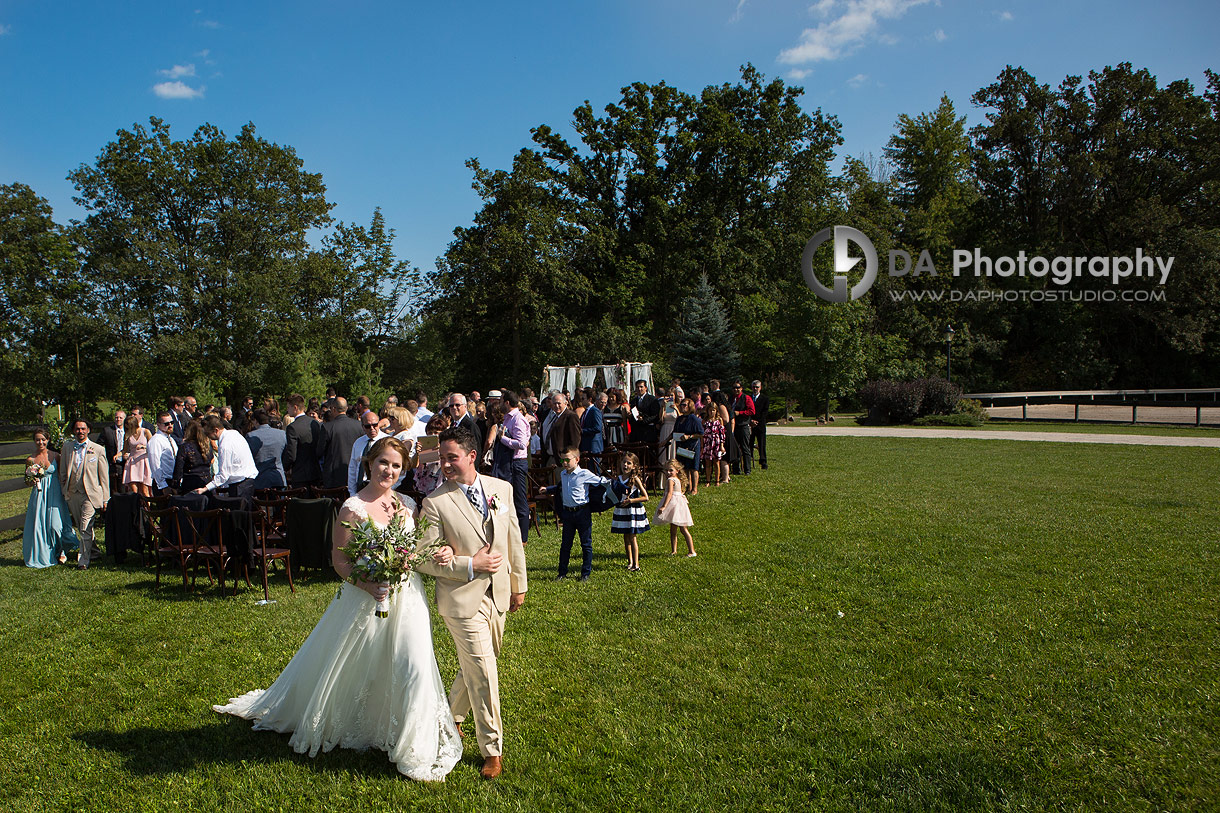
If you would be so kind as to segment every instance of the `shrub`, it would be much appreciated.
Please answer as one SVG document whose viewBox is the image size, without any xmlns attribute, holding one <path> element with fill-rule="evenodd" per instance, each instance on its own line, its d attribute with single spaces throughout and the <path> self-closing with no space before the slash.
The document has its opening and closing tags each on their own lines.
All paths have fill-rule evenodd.
<svg viewBox="0 0 1220 813">
<path fill-rule="evenodd" d="M 918 383 L 923 387 L 923 396 L 919 415 L 947 415 L 953 413 L 962 393 L 961 387 L 939 377 L 921 379 Z"/>
<path fill-rule="evenodd" d="M 890 423 L 909 423 L 922 414 L 921 408 L 923 402 L 924 390 L 920 381 L 911 381 L 907 382 L 891 382 L 889 413 Z"/>
<path fill-rule="evenodd" d="M 961 397 L 961 388 L 941 378 L 927 378 L 902 382 L 885 379 L 872 380 L 865 383 L 859 391 L 859 400 L 870 411 L 870 418 L 875 417 L 893 423 L 909 423 L 922 416 L 933 414 L 952 414 Z"/>
<path fill-rule="evenodd" d="M 959 398 L 955 405 L 954 410 L 954 414 L 967 414 L 977 419 L 980 424 L 989 419 L 989 414 L 978 399 L 971 399 Z"/>
<path fill-rule="evenodd" d="M 871 410 L 876 409 L 880 410 L 884 409 L 886 385 L 893 383 L 887 380 L 871 380 L 866 382 L 859 391 L 858 397 L 861 403 L 866 409 Z"/>
<path fill-rule="evenodd" d="M 982 426 L 983 420 L 972 414 L 961 412 L 957 412 L 950 414 L 942 414 L 926 415 L 913 420 L 914 425 L 921 426 Z"/>
</svg>

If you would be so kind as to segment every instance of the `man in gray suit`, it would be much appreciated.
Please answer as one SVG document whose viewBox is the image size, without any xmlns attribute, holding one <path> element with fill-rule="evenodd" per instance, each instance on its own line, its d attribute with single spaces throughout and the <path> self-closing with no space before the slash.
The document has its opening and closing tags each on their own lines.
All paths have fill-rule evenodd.
<svg viewBox="0 0 1220 813">
<path fill-rule="evenodd" d="M 286 431 L 269 426 L 270 417 L 266 410 L 259 408 L 252 413 L 257 426 L 246 436 L 258 473 L 253 486 L 255 490 L 266 488 L 283 487 L 286 483 L 281 458 L 286 446 Z"/>
<path fill-rule="evenodd" d="M 318 443 L 320 439 L 321 424 L 304 413 L 305 400 L 300 394 L 292 394 L 287 398 L 288 412 L 293 420 L 285 427 L 286 444 L 282 457 L 282 462 L 285 470 L 289 475 L 293 487 L 320 485 L 323 478 L 318 457 Z"/>
<path fill-rule="evenodd" d="M 352 447 L 356 440 L 364 434 L 360 422 L 346 415 L 347 401 L 342 397 L 335 397 L 332 407 L 331 418 L 321 428 L 321 437 L 318 447 L 321 451 L 323 485 L 327 488 L 347 487 L 348 468 Z"/>
</svg>

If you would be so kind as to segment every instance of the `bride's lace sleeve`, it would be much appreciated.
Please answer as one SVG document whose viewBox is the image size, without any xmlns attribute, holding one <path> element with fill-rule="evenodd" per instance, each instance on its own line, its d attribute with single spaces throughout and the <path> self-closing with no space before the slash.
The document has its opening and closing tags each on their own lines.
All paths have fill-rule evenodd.
<svg viewBox="0 0 1220 813">
<path fill-rule="evenodd" d="M 364 503 L 357 497 L 354 496 L 349 498 L 343 503 L 341 508 L 349 511 L 354 514 L 359 518 L 363 520 L 368 518 L 368 514 Z"/>
</svg>

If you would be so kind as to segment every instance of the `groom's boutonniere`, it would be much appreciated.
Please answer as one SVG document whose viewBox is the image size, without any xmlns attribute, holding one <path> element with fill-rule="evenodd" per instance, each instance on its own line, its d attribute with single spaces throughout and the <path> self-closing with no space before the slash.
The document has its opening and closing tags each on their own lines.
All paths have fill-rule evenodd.
<svg viewBox="0 0 1220 813">
<path fill-rule="evenodd" d="M 488 508 L 490 512 L 497 513 L 501 513 L 503 509 L 501 501 L 498 495 L 492 495 L 488 500 Z"/>
</svg>

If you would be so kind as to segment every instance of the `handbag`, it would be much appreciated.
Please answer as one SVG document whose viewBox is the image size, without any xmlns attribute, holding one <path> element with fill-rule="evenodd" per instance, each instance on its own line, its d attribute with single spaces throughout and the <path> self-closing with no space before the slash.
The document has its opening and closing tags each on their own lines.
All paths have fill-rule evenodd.
<svg viewBox="0 0 1220 813">
<path fill-rule="evenodd" d="M 694 449 L 686 448 L 681 446 L 677 446 L 675 454 L 676 458 L 680 460 L 693 462 L 696 461 L 696 454 Z"/>
</svg>

